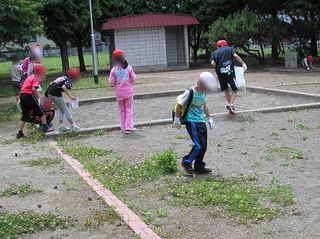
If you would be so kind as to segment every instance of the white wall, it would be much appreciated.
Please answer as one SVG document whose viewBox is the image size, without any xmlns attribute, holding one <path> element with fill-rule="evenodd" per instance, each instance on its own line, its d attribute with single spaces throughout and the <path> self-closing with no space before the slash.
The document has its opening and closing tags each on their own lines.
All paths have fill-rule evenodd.
<svg viewBox="0 0 320 239">
<path fill-rule="evenodd" d="M 154 27 L 150 28 L 133 29 L 119 30 L 114 30 L 115 38 L 115 47 L 121 49 L 125 51 L 128 62 L 133 66 L 162 65 L 167 65 L 166 49 L 165 36 L 165 32 L 164 27 Z"/>
</svg>

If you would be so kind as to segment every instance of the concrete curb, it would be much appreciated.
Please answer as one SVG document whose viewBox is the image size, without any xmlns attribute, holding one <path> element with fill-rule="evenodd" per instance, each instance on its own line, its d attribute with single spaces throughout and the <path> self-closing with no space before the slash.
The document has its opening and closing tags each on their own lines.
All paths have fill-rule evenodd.
<svg viewBox="0 0 320 239">
<path fill-rule="evenodd" d="M 276 89 L 260 87 L 253 86 L 249 86 L 248 85 L 247 90 L 252 93 L 257 93 L 270 94 L 282 96 L 291 96 L 305 98 L 305 99 L 318 100 L 320 101 L 320 95 L 316 94 L 300 92 L 296 91 L 286 90 Z"/>
<path fill-rule="evenodd" d="M 275 89 L 260 87 L 252 86 L 248 86 L 247 89 L 248 92 L 255 93 L 271 94 L 283 96 L 287 96 L 300 97 L 307 99 L 315 100 L 319 100 L 320 102 L 320 95 L 308 93 L 305 93 L 294 91 Z M 140 99 L 144 99 L 157 98 L 164 97 L 177 96 L 185 91 L 185 89 L 181 89 L 183 90 L 166 91 L 154 92 L 138 94 L 134 95 L 134 99 L 138 100 Z M 99 98 L 85 99 L 80 101 L 79 104 L 80 106 L 94 104 L 94 103 L 103 102 L 114 102 L 116 101 L 116 97 L 101 97 L 103 98 Z"/>
<path fill-rule="evenodd" d="M 85 169 L 79 161 L 64 153 L 60 149 L 55 141 L 50 141 L 49 143 L 67 163 L 71 166 L 88 185 L 100 196 L 101 196 L 108 205 L 113 208 L 116 212 L 128 226 L 132 229 L 134 233 L 138 235 L 143 239 L 162 239 L 132 211 L 119 199 L 109 190 L 102 185 L 98 180 L 94 179 L 92 175 Z"/>
<path fill-rule="evenodd" d="M 282 112 L 295 111 L 307 109 L 311 109 L 320 108 L 320 102 L 318 103 L 311 103 L 294 105 L 274 107 L 262 108 L 249 110 L 239 111 L 238 110 L 237 115 L 239 115 L 251 113 L 273 113 Z M 76 133 L 90 133 L 98 131 L 104 131 L 108 132 L 118 130 L 120 130 L 120 125 L 110 125 L 108 126 L 103 126 L 86 128 L 82 129 L 78 132 Z M 172 120 L 173 119 L 169 118 L 167 119 L 151 120 L 149 121 L 139 122 L 134 125 L 138 128 L 143 127 L 150 126 L 165 125 L 172 124 Z M 230 114 L 227 113 L 217 113 L 211 115 L 216 118 L 221 118 L 226 116 Z M 54 132 L 46 133 L 46 137 L 51 137 L 59 135 L 59 133 L 55 131 Z M 65 134 L 61 134 L 61 135 L 65 135 L 68 133 L 63 133 Z"/>
</svg>

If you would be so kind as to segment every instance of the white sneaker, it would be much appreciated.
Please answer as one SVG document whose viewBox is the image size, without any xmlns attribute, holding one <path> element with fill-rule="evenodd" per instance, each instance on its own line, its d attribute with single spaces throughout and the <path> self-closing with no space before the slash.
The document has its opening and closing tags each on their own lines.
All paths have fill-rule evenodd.
<svg viewBox="0 0 320 239">
<path fill-rule="evenodd" d="M 80 131 L 81 128 L 77 125 L 75 124 L 74 123 L 71 127 L 71 131 Z"/>
<path fill-rule="evenodd" d="M 70 128 L 69 128 L 64 125 L 58 127 L 58 132 L 66 132 L 70 131 Z"/>
</svg>

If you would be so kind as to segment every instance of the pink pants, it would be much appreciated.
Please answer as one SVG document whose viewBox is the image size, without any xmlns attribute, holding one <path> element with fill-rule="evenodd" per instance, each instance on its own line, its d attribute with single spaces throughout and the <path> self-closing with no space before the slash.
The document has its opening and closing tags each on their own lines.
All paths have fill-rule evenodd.
<svg viewBox="0 0 320 239">
<path fill-rule="evenodd" d="M 130 98 L 118 99 L 117 100 L 118 104 L 120 113 L 121 125 L 121 130 L 124 131 L 130 131 L 134 129 L 133 116 L 133 97 L 128 97 Z"/>
</svg>

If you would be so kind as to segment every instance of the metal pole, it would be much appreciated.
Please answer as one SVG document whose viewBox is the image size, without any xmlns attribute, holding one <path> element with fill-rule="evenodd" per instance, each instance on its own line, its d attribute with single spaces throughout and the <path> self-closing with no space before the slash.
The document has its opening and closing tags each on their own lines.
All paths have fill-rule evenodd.
<svg viewBox="0 0 320 239">
<path fill-rule="evenodd" d="M 91 34 L 91 38 L 92 56 L 93 63 L 94 77 L 94 81 L 97 85 L 99 81 L 98 78 L 98 72 L 96 50 L 95 36 L 94 34 L 93 23 L 92 6 L 91 0 L 89 0 L 89 8 L 90 16 Z"/>
</svg>

